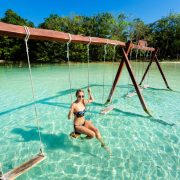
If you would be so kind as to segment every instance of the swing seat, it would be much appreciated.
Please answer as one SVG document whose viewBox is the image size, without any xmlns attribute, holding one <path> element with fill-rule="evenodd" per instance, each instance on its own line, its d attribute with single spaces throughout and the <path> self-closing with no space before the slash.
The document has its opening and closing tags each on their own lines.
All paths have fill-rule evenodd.
<svg viewBox="0 0 180 180">
<path fill-rule="evenodd" d="M 136 93 L 134 92 L 130 93 L 129 93 L 125 96 L 129 97 L 132 97 L 136 95 Z"/>
<path fill-rule="evenodd" d="M 80 133 L 72 132 L 71 131 L 70 136 L 71 138 L 75 138 L 75 139 L 80 137 L 81 134 Z"/>
<path fill-rule="evenodd" d="M 109 106 L 103 109 L 103 111 L 102 109 L 100 113 L 105 115 L 109 113 L 110 111 L 114 109 L 114 106 L 112 105 L 110 106 Z"/>
<path fill-rule="evenodd" d="M 17 167 L 3 175 L 3 177 L 0 177 L 0 180 L 15 180 L 16 178 L 24 173 L 38 164 L 46 158 L 43 154 L 39 154 L 37 155 L 28 161 Z"/>
<path fill-rule="evenodd" d="M 132 97 L 138 94 L 135 92 L 131 92 L 133 93 L 128 93 L 126 96 L 131 98 Z M 143 90 L 143 88 L 140 88 L 140 92 L 144 91 Z"/>
<path fill-rule="evenodd" d="M 142 88 L 145 89 L 149 88 L 150 86 L 148 84 L 144 84 Z"/>
</svg>

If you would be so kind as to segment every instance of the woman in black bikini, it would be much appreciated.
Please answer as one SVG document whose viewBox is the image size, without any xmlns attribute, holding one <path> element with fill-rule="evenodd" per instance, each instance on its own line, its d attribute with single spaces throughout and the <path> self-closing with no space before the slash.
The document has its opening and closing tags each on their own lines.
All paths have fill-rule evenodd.
<svg viewBox="0 0 180 180">
<path fill-rule="evenodd" d="M 72 103 L 68 116 L 68 120 L 69 118 L 70 120 L 74 113 L 74 130 L 76 134 L 83 134 L 87 135 L 86 138 L 90 139 L 95 137 L 100 141 L 101 145 L 102 146 L 104 147 L 105 145 L 101 137 L 99 130 L 93 125 L 91 121 L 85 120 L 84 116 L 85 114 L 86 109 L 85 105 L 94 101 L 93 96 L 92 96 L 90 88 L 88 88 L 88 91 L 89 99 L 87 100 L 84 99 L 84 91 L 80 89 L 76 91 L 76 97 L 77 97 L 76 101 Z"/>
</svg>

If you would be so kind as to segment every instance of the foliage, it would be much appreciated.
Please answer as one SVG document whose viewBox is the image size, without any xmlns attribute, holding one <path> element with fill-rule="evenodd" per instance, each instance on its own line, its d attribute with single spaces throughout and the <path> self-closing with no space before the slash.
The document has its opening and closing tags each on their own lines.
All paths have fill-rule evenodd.
<svg viewBox="0 0 180 180">
<path fill-rule="evenodd" d="M 111 13 L 100 13 L 93 16 L 83 16 L 75 15 L 71 17 L 62 17 L 56 14 L 52 14 L 48 17 L 42 23 L 38 25 L 38 28 L 50 29 L 53 30 L 67 32 L 73 34 L 80 34 L 86 36 L 99 37 L 118 40 L 123 41 L 132 40 L 135 44 L 141 39 L 147 40 L 149 45 L 149 46 L 158 47 L 160 48 L 160 58 L 175 58 L 179 55 L 180 57 L 180 14 L 171 13 L 167 16 L 160 19 L 153 23 L 149 24 L 145 24 L 141 19 L 137 18 L 130 21 L 127 19 L 129 18 L 125 13 L 120 13 L 117 18 L 113 17 Z M 30 54 L 31 59 L 35 62 L 66 62 L 66 43 L 43 41 L 37 41 L 29 40 Z M 26 61 L 26 55 L 25 48 L 23 40 L 15 38 L 4 37 L 0 37 L 0 59 L 18 61 Z M 35 25 L 30 21 L 21 17 L 12 10 L 7 10 L 4 15 L 4 17 L 0 19 L 0 21 L 13 24 L 32 27 Z M 74 61 L 87 62 L 87 49 L 86 45 L 80 44 L 70 44 L 70 60 Z M 104 46 L 90 45 L 90 61 L 103 61 L 104 50 Z M 113 46 L 107 46 L 107 60 L 111 62 L 113 55 Z M 120 57 L 120 51 L 121 50 L 117 49 L 116 57 L 117 61 Z"/>
</svg>

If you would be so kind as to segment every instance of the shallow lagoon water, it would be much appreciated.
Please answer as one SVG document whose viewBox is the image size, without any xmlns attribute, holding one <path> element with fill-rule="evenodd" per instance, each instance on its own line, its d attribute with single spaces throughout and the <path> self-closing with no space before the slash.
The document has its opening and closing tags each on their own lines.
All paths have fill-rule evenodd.
<svg viewBox="0 0 180 180">
<path fill-rule="evenodd" d="M 70 94 L 74 97 L 76 89 L 83 88 L 87 94 L 87 64 L 71 64 L 72 91 L 69 90 L 68 69 L 68 65 L 53 65 L 33 66 L 32 71 L 34 82 L 37 101 L 38 116 L 40 120 L 41 134 L 47 159 L 17 179 L 37 180 L 54 179 L 134 179 L 180 179 L 180 70 L 180 63 L 161 63 L 169 84 L 173 91 L 167 90 L 159 72 L 155 65 L 152 66 L 145 82 L 151 87 L 143 91 L 144 98 L 153 117 L 149 117 L 142 109 L 141 105 L 137 96 L 127 99 L 126 94 L 133 90 L 131 83 L 126 70 L 124 69 L 112 100 L 115 109 L 105 116 L 99 114 L 108 95 L 112 84 L 112 79 L 118 67 L 118 62 L 113 67 L 112 63 L 90 63 L 90 83 L 95 102 L 87 107 L 86 118 L 92 120 L 95 125 L 100 131 L 106 143 L 112 152 L 112 157 L 105 151 L 95 139 L 84 141 L 78 139 L 72 140 L 68 135 L 73 129 L 72 121 L 67 120 L 67 115 L 71 101 Z M 39 152 L 39 142 L 35 120 L 29 76 L 27 67 L 17 68 L 19 67 L 0 67 L 1 94 L 0 109 L 0 161 L 3 165 L 3 171 L 6 172 L 14 167 L 19 165 Z M 132 66 L 139 81 L 146 64 L 143 63 L 133 63 Z M 105 72 L 104 85 L 103 89 L 103 73 Z"/>
</svg>

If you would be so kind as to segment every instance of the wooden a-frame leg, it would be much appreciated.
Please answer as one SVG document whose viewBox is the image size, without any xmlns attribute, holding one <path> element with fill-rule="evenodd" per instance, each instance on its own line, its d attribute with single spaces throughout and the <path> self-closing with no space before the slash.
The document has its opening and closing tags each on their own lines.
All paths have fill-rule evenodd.
<svg viewBox="0 0 180 180">
<path fill-rule="evenodd" d="M 167 88 L 171 90 L 171 88 L 169 86 L 165 76 L 163 72 L 157 57 L 157 54 L 155 57 L 155 61 L 157 65 L 163 79 Z"/>
<path fill-rule="evenodd" d="M 140 91 L 139 86 L 135 79 L 135 77 L 132 71 L 132 69 L 130 63 L 128 59 L 128 57 L 124 49 L 123 50 L 124 60 L 129 74 L 131 78 L 133 84 L 135 88 L 135 89 L 140 101 L 143 108 L 146 113 L 151 116 L 150 112 L 148 111 L 147 106 L 143 97 Z"/>
<path fill-rule="evenodd" d="M 152 63 L 152 59 L 151 59 L 147 67 L 147 69 L 146 69 L 144 74 L 139 84 L 140 85 L 142 85 L 142 83 L 144 80 L 149 69 Z"/>
<path fill-rule="evenodd" d="M 122 59 L 119 66 L 118 70 L 113 83 L 112 87 L 107 100 L 106 103 L 112 102 L 111 101 L 112 97 L 115 90 L 117 84 L 120 78 L 122 71 L 122 70 L 124 66 L 124 59 Z"/>
</svg>

